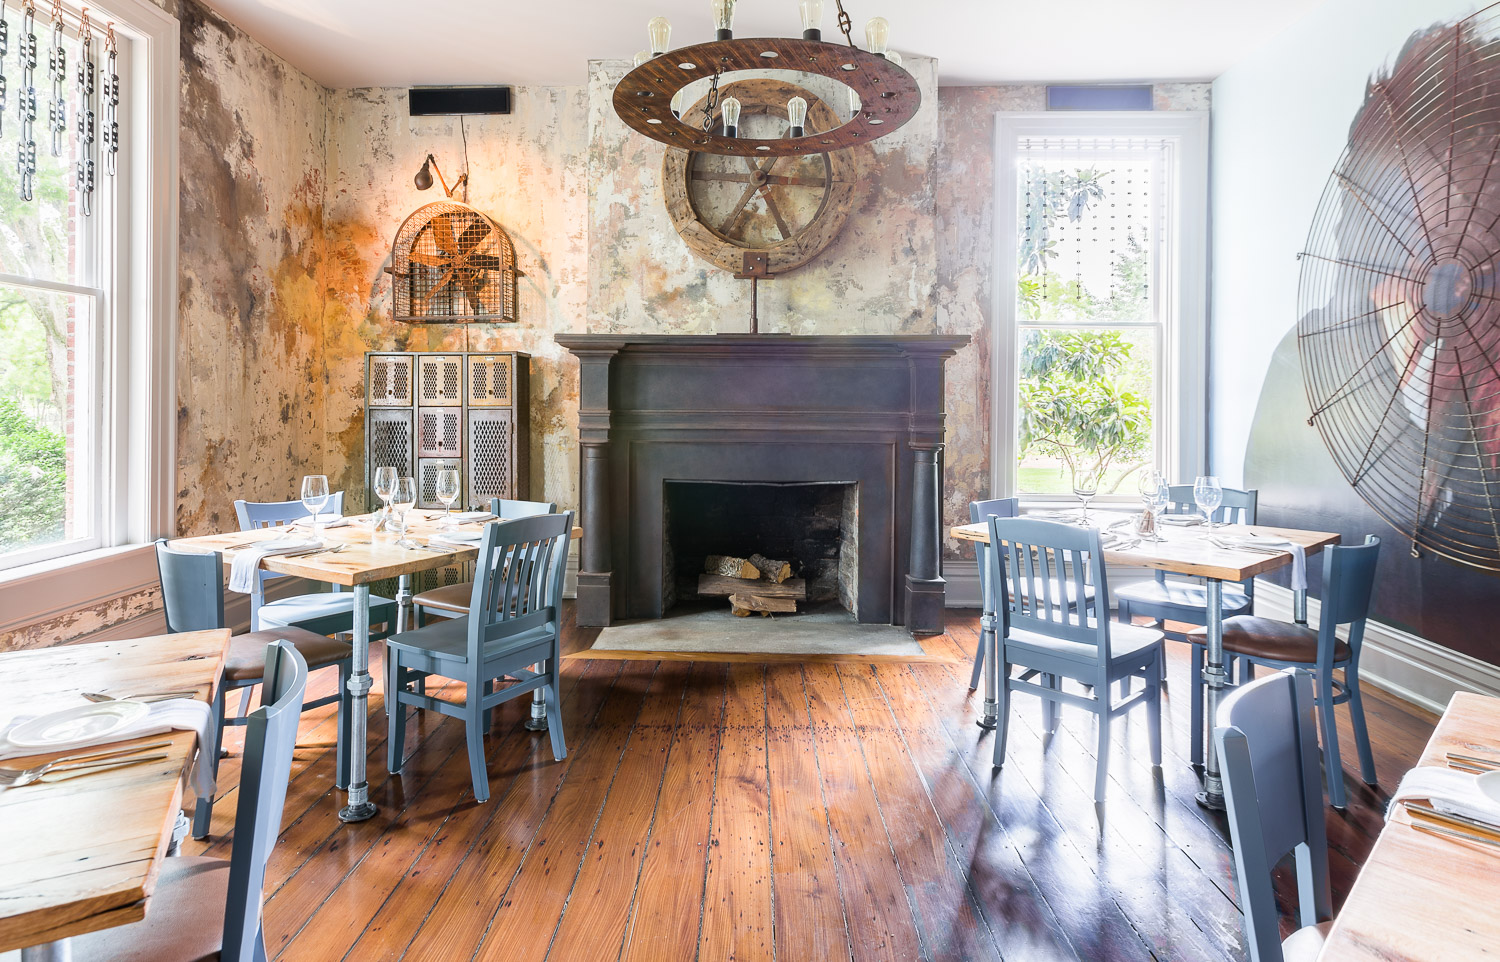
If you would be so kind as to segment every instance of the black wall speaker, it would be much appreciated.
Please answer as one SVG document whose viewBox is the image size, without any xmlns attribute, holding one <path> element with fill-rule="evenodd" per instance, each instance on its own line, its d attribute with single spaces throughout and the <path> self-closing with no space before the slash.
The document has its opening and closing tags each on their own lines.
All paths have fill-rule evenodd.
<svg viewBox="0 0 1500 962">
<path fill-rule="evenodd" d="M 511 110 L 511 88 L 507 86 L 427 86 L 409 88 L 409 116 L 510 114 Z"/>
</svg>

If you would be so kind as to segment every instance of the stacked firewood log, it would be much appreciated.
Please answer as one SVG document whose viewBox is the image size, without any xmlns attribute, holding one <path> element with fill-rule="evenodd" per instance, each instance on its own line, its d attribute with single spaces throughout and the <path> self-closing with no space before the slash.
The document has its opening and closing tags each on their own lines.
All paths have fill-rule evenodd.
<svg viewBox="0 0 1500 962">
<path fill-rule="evenodd" d="M 806 599 L 806 584 L 804 579 L 792 577 L 792 568 L 789 562 L 767 558 L 759 554 L 753 554 L 748 558 L 712 554 L 705 559 L 704 573 L 699 576 L 698 589 L 700 595 L 728 597 L 734 616 L 745 617 L 757 612 L 769 618 L 775 613 L 796 613 L 797 601 Z"/>
</svg>

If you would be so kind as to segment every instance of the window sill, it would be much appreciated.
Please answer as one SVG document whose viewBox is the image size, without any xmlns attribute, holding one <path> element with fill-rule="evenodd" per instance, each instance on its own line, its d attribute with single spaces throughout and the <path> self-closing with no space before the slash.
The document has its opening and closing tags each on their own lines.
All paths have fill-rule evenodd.
<svg viewBox="0 0 1500 962">
<path fill-rule="evenodd" d="M 155 585 L 158 579 L 151 544 L 130 544 L 92 550 L 9 569 L 0 574 L 0 634 L 91 606 L 108 602 Z"/>
</svg>

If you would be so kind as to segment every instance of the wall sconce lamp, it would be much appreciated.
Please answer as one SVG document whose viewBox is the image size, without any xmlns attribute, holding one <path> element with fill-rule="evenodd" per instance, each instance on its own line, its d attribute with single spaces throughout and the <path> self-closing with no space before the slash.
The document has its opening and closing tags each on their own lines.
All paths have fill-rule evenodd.
<svg viewBox="0 0 1500 962">
<path fill-rule="evenodd" d="M 414 186 L 419 190 L 424 191 L 430 189 L 433 185 L 433 175 L 436 171 L 438 180 L 441 184 L 446 196 L 450 198 L 460 187 L 464 187 L 464 198 L 467 203 L 467 193 L 468 175 L 467 171 L 460 175 L 452 187 L 449 187 L 433 155 L 429 153 L 413 179 Z"/>
</svg>

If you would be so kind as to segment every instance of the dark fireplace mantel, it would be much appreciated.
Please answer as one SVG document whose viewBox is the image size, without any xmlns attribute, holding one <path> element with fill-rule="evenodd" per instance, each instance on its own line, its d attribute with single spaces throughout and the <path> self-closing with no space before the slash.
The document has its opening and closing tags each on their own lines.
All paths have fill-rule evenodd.
<svg viewBox="0 0 1500 962">
<path fill-rule="evenodd" d="M 968 341 L 967 336 L 927 335 L 824 336 L 563 334 L 555 339 L 580 359 L 581 523 L 584 529 L 578 587 L 578 623 L 598 627 L 620 619 L 662 616 L 664 483 L 668 481 L 843 482 L 860 484 L 858 621 L 906 625 L 915 635 L 942 632 L 945 583 L 938 573 L 940 472 L 944 421 L 944 362 Z"/>
</svg>

